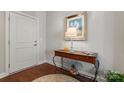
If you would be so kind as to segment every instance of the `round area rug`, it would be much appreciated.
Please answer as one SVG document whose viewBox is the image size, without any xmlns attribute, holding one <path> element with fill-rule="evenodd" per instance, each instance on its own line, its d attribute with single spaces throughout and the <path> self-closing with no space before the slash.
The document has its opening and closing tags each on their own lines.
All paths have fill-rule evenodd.
<svg viewBox="0 0 124 93">
<path fill-rule="evenodd" d="M 62 74 L 49 74 L 51 75 L 46 75 L 36 79 L 31 82 L 78 82 L 80 81 L 72 77 Z"/>
</svg>

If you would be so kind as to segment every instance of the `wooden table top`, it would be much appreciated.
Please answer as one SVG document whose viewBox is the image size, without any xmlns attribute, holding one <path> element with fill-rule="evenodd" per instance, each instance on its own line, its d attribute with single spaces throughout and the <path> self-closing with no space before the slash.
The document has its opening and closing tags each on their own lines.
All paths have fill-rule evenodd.
<svg viewBox="0 0 124 93">
<path fill-rule="evenodd" d="M 71 54 L 74 54 L 83 56 L 96 57 L 97 57 L 98 53 L 91 52 L 87 51 L 78 51 L 76 50 L 72 52 L 72 51 L 60 49 L 59 50 L 55 50 L 55 51 L 60 52 Z"/>
</svg>

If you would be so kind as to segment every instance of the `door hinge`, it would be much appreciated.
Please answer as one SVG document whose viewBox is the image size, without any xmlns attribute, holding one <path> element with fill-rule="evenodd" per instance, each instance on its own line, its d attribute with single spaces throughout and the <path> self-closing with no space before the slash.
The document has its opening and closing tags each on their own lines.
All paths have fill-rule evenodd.
<svg viewBox="0 0 124 93">
<path fill-rule="evenodd" d="M 8 42 L 9 46 L 10 44 L 10 39 Z"/>
<path fill-rule="evenodd" d="M 8 64 L 8 68 L 10 68 L 10 64 Z"/>
<path fill-rule="evenodd" d="M 8 21 L 10 21 L 10 17 L 9 16 Z"/>
</svg>

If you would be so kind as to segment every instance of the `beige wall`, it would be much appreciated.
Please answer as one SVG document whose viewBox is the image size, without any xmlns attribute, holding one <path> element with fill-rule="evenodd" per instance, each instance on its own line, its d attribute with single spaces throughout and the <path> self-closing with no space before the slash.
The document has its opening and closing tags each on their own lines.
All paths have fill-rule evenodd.
<svg viewBox="0 0 124 93">
<path fill-rule="evenodd" d="M 114 19 L 114 28 L 115 26 L 114 33 L 115 31 L 114 39 L 115 43 L 114 41 L 114 49 L 115 53 L 114 58 L 114 70 L 115 70 L 119 71 L 124 72 L 124 12 L 115 12 Z"/>
<path fill-rule="evenodd" d="M 101 71 L 112 70 L 117 70 L 123 72 L 124 72 L 124 42 L 123 44 L 124 36 L 124 12 L 91 12 L 89 11 L 87 15 L 87 29 L 88 37 L 87 41 L 74 41 L 74 48 L 80 50 L 99 52 L 99 57 L 100 63 L 101 75 L 103 72 Z M 63 48 L 63 46 L 65 43 L 69 45 L 70 45 L 70 42 L 64 41 L 64 19 L 66 16 L 78 13 L 80 12 L 70 12 L 64 11 L 66 12 L 47 12 L 47 22 L 46 29 L 47 27 L 46 34 L 46 47 L 47 59 L 50 63 L 52 61 L 53 53 L 54 50 L 57 49 Z M 80 72 L 86 71 L 84 72 L 92 73 L 92 66 L 91 66 L 88 64 L 82 63 L 78 63 L 80 64 L 75 64 L 77 65 Z M 59 66 L 60 63 L 60 59 L 58 57 L 56 60 Z M 65 63 L 65 67 L 67 65 L 69 66 L 72 62 L 68 63 L 70 64 Z"/>
<path fill-rule="evenodd" d="M 87 15 L 87 32 L 88 36 L 86 41 L 74 41 L 74 49 L 85 51 L 92 51 L 97 52 L 99 53 L 99 57 L 101 65 L 100 67 L 101 69 L 105 69 L 110 68 L 111 70 L 111 62 L 108 66 L 108 62 L 104 61 L 104 35 L 105 27 L 104 21 L 105 17 L 104 16 L 104 12 L 88 12 Z M 64 47 L 63 46 L 64 44 L 68 44 L 70 47 L 70 42 L 66 41 L 64 41 L 64 23 L 65 17 L 70 15 L 80 13 L 78 12 L 47 12 L 47 25 L 46 40 L 47 58 L 50 62 L 51 61 L 53 56 L 52 53 L 55 49 L 59 49 Z M 91 65 L 84 63 L 79 62 L 79 64 L 76 64 L 79 70 L 79 72 L 83 73 L 85 72 L 90 73 L 93 69 L 93 65 Z M 73 62 L 69 62 L 69 64 L 66 61 L 65 66 L 70 66 L 70 64 Z M 56 59 L 57 62 L 60 63 L 59 57 L 58 60 Z M 74 61 L 73 63 L 75 63 Z"/>
<path fill-rule="evenodd" d="M 4 12 L 0 12 L 0 73 L 4 73 L 5 71 L 5 13 Z"/>
</svg>

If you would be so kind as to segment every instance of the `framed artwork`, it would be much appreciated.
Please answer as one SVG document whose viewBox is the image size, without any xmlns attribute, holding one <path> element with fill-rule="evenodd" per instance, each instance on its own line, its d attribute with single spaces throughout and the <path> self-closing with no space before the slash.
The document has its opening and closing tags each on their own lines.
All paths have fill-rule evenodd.
<svg viewBox="0 0 124 93">
<path fill-rule="evenodd" d="M 73 27 L 75 27 L 77 32 L 77 35 L 76 36 L 72 38 L 74 40 L 86 40 L 86 13 L 83 13 L 79 14 L 73 15 L 66 17 L 66 19 L 65 23 L 66 21 L 65 26 L 65 34 L 67 30 L 67 29 Z M 65 37 L 64 35 L 65 40 L 71 40 L 71 39 L 70 37 L 65 35 Z"/>
</svg>

